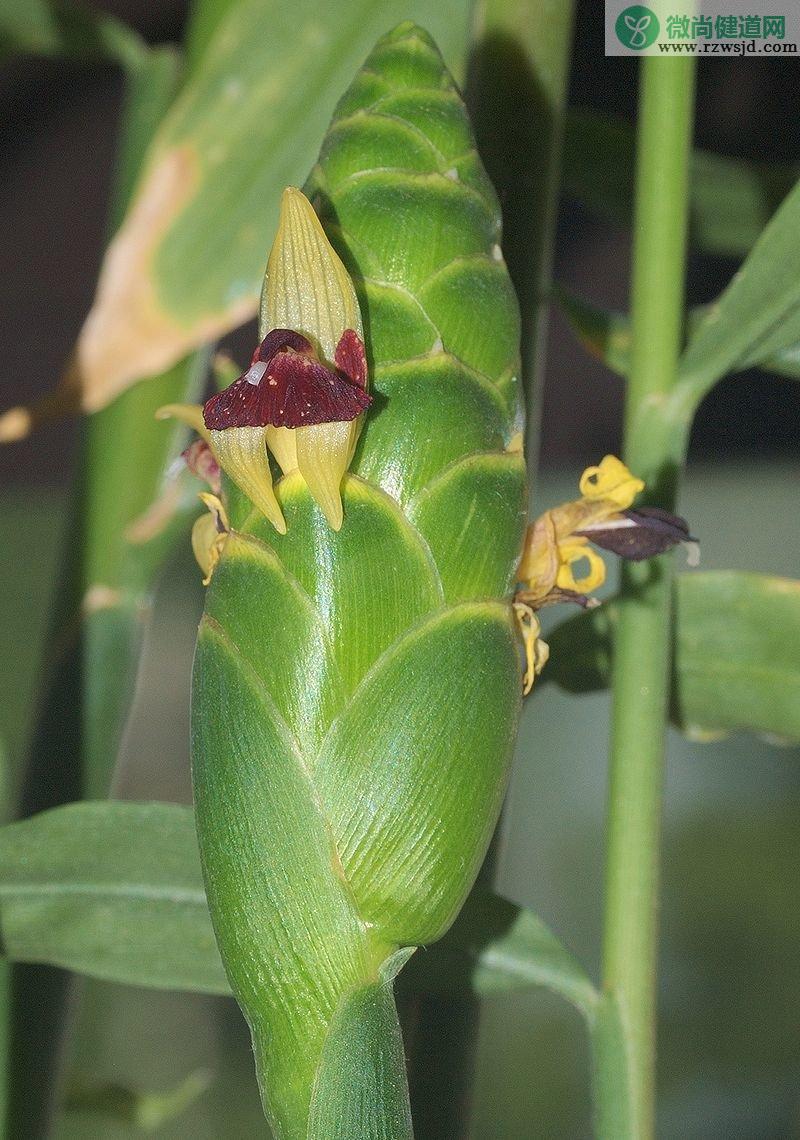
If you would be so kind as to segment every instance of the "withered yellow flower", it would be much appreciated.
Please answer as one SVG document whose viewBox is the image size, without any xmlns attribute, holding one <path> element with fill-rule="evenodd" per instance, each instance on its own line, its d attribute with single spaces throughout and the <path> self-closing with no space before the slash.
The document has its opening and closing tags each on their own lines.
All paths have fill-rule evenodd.
<svg viewBox="0 0 800 1140">
<path fill-rule="evenodd" d="M 631 560 L 642 560 L 662 553 L 680 542 L 690 547 L 690 562 L 696 558 L 697 543 L 691 537 L 685 520 L 660 509 L 651 507 L 632 508 L 633 501 L 645 486 L 616 456 L 606 455 L 598 466 L 587 467 L 578 484 L 582 496 L 544 513 L 529 525 L 518 572 L 519 585 L 515 595 L 514 604 L 526 651 L 527 664 L 523 691 L 528 692 L 547 659 L 548 649 L 540 637 L 540 627 L 536 612 L 547 605 L 568 600 L 588 607 L 599 603 L 589 595 L 604 583 L 606 575 L 605 562 L 591 544 Z M 582 563 L 586 565 L 585 573 L 576 577 L 575 567 Z"/>
<path fill-rule="evenodd" d="M 208 585 L 221 556 L 230 528 L 224 505 L 216 495 L 204 492 L 199 496 L 209 511 L 201 516 L 195 521 L 192 531 L 191 543 L 194 556 L 204 575 L 203 584 Z"/>
</svg>

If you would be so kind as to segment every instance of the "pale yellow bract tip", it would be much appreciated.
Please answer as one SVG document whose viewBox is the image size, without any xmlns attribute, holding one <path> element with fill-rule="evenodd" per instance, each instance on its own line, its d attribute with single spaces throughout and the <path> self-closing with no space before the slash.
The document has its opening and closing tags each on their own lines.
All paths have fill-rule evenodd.
<svg viewBox="0 0 800 1140">
<path fill-rule="evenodd" d="M 318 345 L 326 361 L 333 362 L 337 344 L 346 328 L 354 329 L 363 340 L 363 327 L 354 285 L 345 267 L 330 242 L 311 203 L 299 189 L 289 186 L 282 194 L 278 229 L 269 258 L 262 297 L 261 314 L 262 336 L 275 327 L 292 329 L 312 339 Z"/>
</svg>

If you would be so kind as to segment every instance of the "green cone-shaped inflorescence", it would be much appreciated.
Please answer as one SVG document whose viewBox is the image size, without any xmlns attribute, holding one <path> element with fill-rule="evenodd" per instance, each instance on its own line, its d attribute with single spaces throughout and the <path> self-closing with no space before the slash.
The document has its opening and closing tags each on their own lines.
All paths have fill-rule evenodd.
<svg viewBox="0 0 800 1140">
<path fill-rule="evenodd" d="M 478 158 L 464 106 L 436 48 L 424 31 L 405 24 L 380 41 L 337 108 L 306 192 L 355 284 L 369 368 L 370 409 L 354 402 L 344 423 L 265 437 L 285 472 L 260 509 L 227 479 L 209 523 L 208 592 L 194 672 L 193 759 L 198 831 L 212 917 L 231 985 L 251 1027 L 265 1110 L 276 1136 L 381 1140 L 411 1136 L 401 1039 L 390 985 L 412 947 L 438 939 L 456 917 L 483 860 L 504 796 L 521 699 L 520 661 L 510 599 L 525 523 L 525 471 L 521 452 L 517 306 L 500 251 L 499 204 Z M 317 353 L 291 365 L 306 372 L 331 359 L 344 316 Z M 275 253 L 265 290 L 263 339 L 276 325 Z M 314 474 L 314 450 L 327 447 L 338 430 L 337 460 L 320 481 Z M 227 400 L 209 437 L 225 469 Z M 272 375 L 256 361 L 251 387 Z"/>
</svg>

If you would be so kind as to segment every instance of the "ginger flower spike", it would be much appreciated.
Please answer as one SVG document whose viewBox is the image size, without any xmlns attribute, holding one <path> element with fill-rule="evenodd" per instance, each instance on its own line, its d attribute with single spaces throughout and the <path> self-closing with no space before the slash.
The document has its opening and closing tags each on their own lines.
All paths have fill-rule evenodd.
<svg viewBox="0 0 800 1140">
<path fill-rule="evenodd" d="M 209 443 L 223 470 L 253 501 L 282 533 L 286 526 L 273 489 L 266 448 L 270 449 L 284 473 L 298 469 L 333 530 L 342 527 L 341 481 L 353 456 L 362 414 L 372 401 L 367 392 L 367 371 L 361 317 L 353 283 L 326 236 L 311 204 L 300 191 L 289 187 L 282 197 L 279 227 L 268 265 L 262 300 L 262 339 L 247 370 L 223 391 L 209 398 L 202 412 Z"/>
<path fill-rule="evenodd" d="M 605 561 L 590 544 L 630 560 L 639 561 L 659 555 L 679 543 L 687 544 L 690 565 L 697 565 L 698 548 L 685 520 L 655 507 L 632 508 L 633 501 L 645 486 L 618 458 L 608 455 L 599 464 L 584 470 L 579 486 L 581 497 L 544 513 L 528 527 L 518 574 L 519 585 L 514 597 L 514 606 L 525 646 L 527 665 L 523 688 L 527 695 L 547 659 L 548 649 L 541 639 L 537 611 L 547 605 L 570 601 L 589 608 L 600 603 L 588 595 L 604 583 L 606 575 Z M 582 575 L 576 577 L 576 567 L 582 563 L 585 568 Z"/>
</svg>

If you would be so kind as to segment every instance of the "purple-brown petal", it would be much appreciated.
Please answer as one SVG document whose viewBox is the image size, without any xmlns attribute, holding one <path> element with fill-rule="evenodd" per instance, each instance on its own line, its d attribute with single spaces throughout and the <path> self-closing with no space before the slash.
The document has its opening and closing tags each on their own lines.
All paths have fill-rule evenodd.
<svg viewBox="0 0 800 1140">
<path fill-rule="evenodd" d="M 350 421 L 368 408 L 373 400 L 361 386 L 316 361 L 288 352 L 275 357 L 261 386 L 272 394 L 270 424 L 292 428 L 331 422 Z"/>
<path fill-rule="evenodd" d="M 222 430 L 233 427 L 260 427 L 269 426 L 294 428 L 317 424 L 352 420 L 369 406 L 371 398 L 362 387 L 306 355 L 287 347 L 281 347 L 274 352 L 268 361 L 256 360 L 245 374 L 223 391 L 211 397 L 204 406 L 204 420 L 209 430 Z"/>
<path fill-rule="evenodd" d="M 300 353 L 309 354 L 313 352 L 311 343 L 301 334 L 293 330 L 277 328 L 269 332 L 255 351 L 251 363 L 262 362 L 269 364 L 278 352 L 289 348 Z"/>
<path fill-rule="evenodd" d="M 632 561 L 640 561 L 660 555 L 680 543 L 697 543 L 690 534 L 687 520 L 656 507 L 642 507 L 622 511 L 619 517 L 605 525 L 600 523 L 575 533 L 587 538 L 600 548 Z"/>
<path fill-rule="evenodd" d="M 365 389 L 367 382 L 367 364 L 364 344 L 354 329 L 347 329 L 343 332 L 335 351 L 335 362 L 339 371 L 360 387 Z"/>
</svg>

